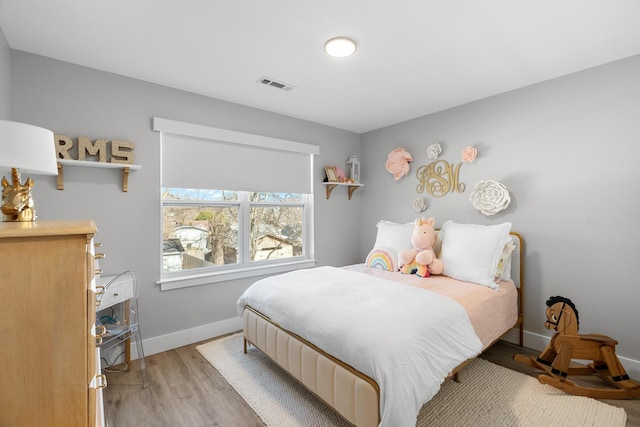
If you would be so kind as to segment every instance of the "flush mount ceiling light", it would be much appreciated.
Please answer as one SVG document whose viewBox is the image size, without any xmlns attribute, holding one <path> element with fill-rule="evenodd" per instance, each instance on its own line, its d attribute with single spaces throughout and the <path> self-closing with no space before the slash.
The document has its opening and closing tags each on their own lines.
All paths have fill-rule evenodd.
<svg viewBox="0 0 640 427">
<path fill-rule="evenodd" d="M 353 55 L 356 51 L 357 47 L 355 42 L 351 39 L 344 37 L 338 37 L 330 39 L 326 42 L 324 47 L 325 51 L 328 55 L 333 57 L 342 58 L 347 57 Z"/>
</svg>

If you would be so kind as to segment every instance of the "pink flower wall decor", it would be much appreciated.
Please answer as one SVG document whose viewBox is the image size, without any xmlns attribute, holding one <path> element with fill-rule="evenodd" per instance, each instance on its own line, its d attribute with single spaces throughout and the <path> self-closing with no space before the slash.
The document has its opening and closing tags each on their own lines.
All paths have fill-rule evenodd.
<svg viewBox="0 0 640 427">
<path fill-rule="evenodd" d="M 461 153 L 461 158 L 463 162 L 467 163 L 471 163 L 476 159 L 477 153 L 477 149 L 471 146 L 467 146 Z"/>
<path fill-rule="evenodd" d="M 397 148 L 389 153 L 387 162 L 386 163 L 386 168 L 389 173 L 393 174 L 395 180 L 399 180 L 403 176 L 407 175 L 410 169 L 409 163 L 413 161 L 411 154 L 407 152 L 404 148 Z"/>
</svg>

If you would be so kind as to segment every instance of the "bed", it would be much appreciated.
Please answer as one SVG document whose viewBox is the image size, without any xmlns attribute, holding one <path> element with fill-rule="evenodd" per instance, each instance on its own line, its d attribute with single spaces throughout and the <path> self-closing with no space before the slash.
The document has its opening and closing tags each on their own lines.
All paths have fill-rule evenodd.
<svg viewBox="0 0 640 427">
<path fill-rule="evenodd" d="M 401 224 L 379 221 L 376 242 L 365 263 L 338 268 L 326 267 L 295 271 L 257 281 L 245 291 L 238 301 L 237 308 L 243 319 L 244 346 L 254 345 L 348 421 L 357 426 L 413 426 L 420 408 L 436 394 L 444 380 L 457 374 L 471 360 L 514 328 L 518 329 L 521 346 L 523 338 L 523 240 L 521 235 L 512 231 L 510 223 L 487 226 L 446 222 L 440 231 L 436 249 L 445 264 L 445 275 L 425 278 L 398 273 L 394 258 L 402 247 L 407 247 L 413 223 Z"/>
</svg>

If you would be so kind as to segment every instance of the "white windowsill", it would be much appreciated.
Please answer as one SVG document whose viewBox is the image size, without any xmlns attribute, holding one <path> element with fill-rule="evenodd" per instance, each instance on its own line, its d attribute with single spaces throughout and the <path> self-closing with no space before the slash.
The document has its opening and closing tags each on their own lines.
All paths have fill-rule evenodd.
<svg viewBox="0 0 640 427">
<path fill-rule="evenodd" d="M 202 274 L 181 275 L 178 277 L 162 278 L 157 282 L 160 286 L 161 291 L 164 291 L 188 287 L 197 286 L 238 279 L 275 274 L 299 269 L 315 267 L 317 261 L 314 259 L 304 259 L 306 260 L 295 261 L 273 265 L 266 265 L 229 269 L 213 273 L 209 272 Z"/>
</svg>

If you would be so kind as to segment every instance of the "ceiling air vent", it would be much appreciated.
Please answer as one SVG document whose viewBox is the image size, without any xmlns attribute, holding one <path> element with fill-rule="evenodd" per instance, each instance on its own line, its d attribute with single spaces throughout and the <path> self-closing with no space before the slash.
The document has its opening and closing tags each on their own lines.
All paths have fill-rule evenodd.
<svg viewBox="0 0 640 427">
<path fill-rule="evenodd" d="M 258 83 L 273 87 L 284 91 L 289 91 L 294 90 L 295 86 L 263 76 L 256 82 Z"/>
</svg>

